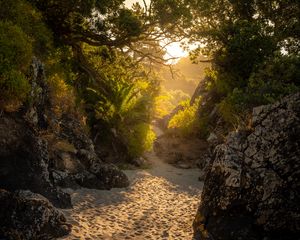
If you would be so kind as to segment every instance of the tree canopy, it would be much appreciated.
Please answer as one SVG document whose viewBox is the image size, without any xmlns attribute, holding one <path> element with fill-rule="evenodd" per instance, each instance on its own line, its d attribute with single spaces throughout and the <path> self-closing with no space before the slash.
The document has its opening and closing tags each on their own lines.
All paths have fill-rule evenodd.
<svg viewBox="0 0 300 240">
<path fill-rule="evenodd" d="M 64 85 L 52 89 L 64 89 L 67 84 L 76 94 L 76 103 L 84 106 L 91 127 L 100 122 L 110 128 L 116 128 L 122 136 L 131 135 L 133 143 L 138 139 L 133 137 L 144 134 L 132 134 L 130 129 L 147 129 L 140 124 L 150 123 L 150 114 L 155 106 L 155 96 L 159 93 L 160 65 L 168 65 L 165 56 L 166 46 L 175 41 L 181 42 L 185 47 L 199 45 L 189 55 L 194 62 L 206 61 L 209 68 L 204 75 L 205 83 L 205 91 L 212 96 L 209 103 L 210 108 L 204 108 L 201 100 L 197 101 L 200 114 L 192 108 L 193 116 L 204 116 L 205 121 L 200 122 L 204 126 L 213 108 L 217 106 L 219 115 L 227 122 L 232 125 L 248 113 L 253 106 L 268 103 L 299 89 L 299 51 L 300 45 L 299 2 L 295 0 L 176 0 L 159 0 L 143 1 L 144 4 L 135 3 L 131 9 L 126 8 L 123 0 L 20 0 L 9 1 L 0 0 L 0 37 L 1 47 L 0 51 L 1 71 L 0 87 L 3 99 L 15 98 L 20 102 L 26 101 L 28 90 L 28 81 L 27 76 L 31 58 L 35 56 L 43 60 L 51 82 Z M 125 142 L 129 140 L 123 137 Z"/>
</svg>

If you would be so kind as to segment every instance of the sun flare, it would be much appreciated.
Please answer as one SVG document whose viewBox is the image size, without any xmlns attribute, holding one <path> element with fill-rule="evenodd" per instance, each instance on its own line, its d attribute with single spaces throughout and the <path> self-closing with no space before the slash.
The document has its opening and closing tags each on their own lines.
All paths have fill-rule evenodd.
<svg viewBox="0 0 300 240">
<path fill-rule="evenodd" d="M 181 44 L 176 42 L 167 46 L 166 49 L 165 59 L 175 58 L 178 58 L 177 60 L 175 59 L 174 61 L 178 62 L 178 59 L 184 57 L 185 57 L 189 54 L 179 45 Z"/>
</svg>

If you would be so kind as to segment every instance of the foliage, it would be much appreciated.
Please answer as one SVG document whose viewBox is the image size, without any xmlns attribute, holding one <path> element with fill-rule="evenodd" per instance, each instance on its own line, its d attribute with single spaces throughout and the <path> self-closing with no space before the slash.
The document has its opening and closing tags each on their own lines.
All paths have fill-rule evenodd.
<svg viewBox="0 0 300 240">
<path fill-rule="evenodd" d="M 41 14 L 27 2 L 23 0 L 8 1 L 0 0 L 0 47 L 0 74 L 1 104 L 7 110 L 14 111 L 18 109 L 26 99 L 30 89 L 30 85 L 26 76 L 29 70 L 29 66 L 32 59 L 33 54 L 40 57 L 45 57 L 47 52 L 51 47 L 51 33 L 43 22 Z"/>
<path fill-rule="evenodd" d="M 19 102 L 18 106 L 25 98 L 30 89 L 28 81 L 25 76 L 25 73 L 30 63 L 32 56 L 32 52 L 31 41 L 25 33 L 17 26 L 9 22 L 0 22 L 0 82 L 1 98 L 0 100 L 2 104 L 7 104 L 11 102 Z"/>
<path fill-rule="evenodd" d="M 111 51 L 104 47 L 100 48 L 89 48 L 85 51 L 95 69 L 100 72 L 103 78 L 101 81 L 88 81 L 84 91 L 82 91 L 82 96 L 85 100 L 86 104 L 86 110 L 89 115 L 91 125 L 96 125 L 101 129 L 105 128 L 110 129 L 114 129 L 117 136 L 122 139 L 122 142 L 126 144 L 129 153 L 131 157 L 136 157 L 140 155 L 145 151 L 151 149 L 154 138 L 154 134 L 150 128 L 150 120 L 153 106 L 154 98 L 158 91 L 155 78 L 146 77 L 143 67 L 138 65 L 133 66 L 131 60 L 122 56 L 116 51 Z M 105 87 L 103 90 L 103 82 Z"/>
<path fill-rule="evenodd" d="M 148 123 L 139 123 L 130 128 L 127 127 L 129 126 L 123 126 L 121 134 L 125 137 L 126 141 L 129 151 L 130 156 L 132 157 L 136 157 L 140 156 L 146 151 L 152 150 L 153 143 L 156 137 L 156 136 L 151 127 Z"/>
<path fill-rule="evenodd" d="M 211 71 L 208 72 L 207 77 L 210 81 L 210 88 L 206 95 L 214 94 L 211 112 L 216 104 L 220 114 L 226 122 L 234 126 L 245 122 L 251 111 L 252 107 L 272 102 L 283 96 L 293 92 L 299 90 L 299 65 L 299 41 L 300 25 L 299 18 L 300 10 L 299 5 L 296 1 L 290 0 L 269 1 L 265 0 L 259 1 L 232 1 L 226 0 L 221 2 L 216 0 L 202 0 L 198 1 L 189 1 L 190 14 L 180 16 L 186 20 L 181 25 L 182 29 L 190 23 L 184 30 L 191 41 L 198 43 L 200 47 L 194 50 L 191 55 L 193 60 L 197 60 L 201 54 L 209 57 L 212 62 Z M 172 11 L 178 11 L 175 6 Z M 181 0 L 180 4 L 187 1 Z"/>
<path fill-rule="evenodd" d="M 76 0 L 71 1 L 67 0 L 28 0 L 42 12 L 46 22 L 53 32 L 56 40 L 61 43 L 71 45 L 76 44 L 80 41 L 96 46 L 107 45 L 120 45 L 121 43 L 128 42 L 131 38 L 135 37 L 141 33 L 141 24 L 139 19 L 131 10 L 122 8 L 122 4 L 123 0 L 90 0 L 86 1 Z"/>
<path fill-rule="evenodd" d="M 164 88 L 162 88 L 159 95 L 155 99 L 155 117 L 160 118 L 161 118 L 172 112 L 178 105 L 181 102 L 190 99 L 189 95 L 180 90 L 170 90 L 168 91 Z"/>
<path fill-rule="evenodd" d="M 143 7 L 136 3 L 132 9 L 126 9 L 122 0 L 16 0 L 12 1 L 0 0 L 0 80 L 1 100 L 23 102 L 29 90 L 26 74 L 33 55 L 42 59 L 46 66 L 49 87 L 56 111 L 61 113 L 76 107 L 74 101 L 84 106 L 91 127 L 95 132 L 101 128 L 114 129 L 116 133 L 128 147 L 131 156 L 137 156 L 150 147 L 153 137 L 149 124 L 155 110 L 157 116 L 162 117 L 187 96 L 173 88 L 178 83 L 188 83 L 185 89 L 187 93 L 194 87 L 194 74 L 185 79 L 178 75 L 162 92 L 162 96 L 158 97 L 160 76 L 153 74 L 152 70 L 159 71 L 159 75 L 166 75 L 166 68 L 158 67 L 158 63 L 164 63 L 164 51 L 160 45 L 168 38 L 174 40 L 186 39 L 201 46 L 192 52 L 191 56 L 194 61 L 211 59 L 211 69 L 206 72 L 205 103 L 200 99 L 191 106 L 185 102 L 184 109 L 176 114 L 170 122 L 169 127 L 179 129 L 184 135 L 201 133 L 204 137 L 211 122 L 209 117 L 215 106 L 218 106 L 218 114 L 229 124 L 234 126 L 245 121 L 252 107 L 272 102 L 285 95 L 299 90 L 299 4 L 293 0 L 271 0 L 254 1 L 224 0 L 221 5 L 219 0 L 153 0 L 150 5 Z M 177 64 L 189 72 L 197 72 L 183 60 Z M 199 79 L 203 71 L 203 64 L 198 71 Z"/>
<path fill-rule="evenodd" d="M 53 109 L 53 110 L 57 116 L 61 116 L 63 113 L 75 111 L 75 97 L 74 92 L 71 86 L 66 84 L 65 80 L 64 80 L 63 76 L 59 75 L 59 72 L 48 77 L 47 82 L 49 87 L 50 93 L 51 102 Z"/>
<path fill-rule="evenodd" d="M 35 9 L 34 7 L 24 0 L 13 0 L 15 1 L 0 0 L 0 19 L 11 22 L 21 28 L 24 33 L 30 38 L 32 42 L 32 46 L 34 53 L 39 55 L 41 57 L 46 55 L 47 50 L 51 49 L 52 45 L 52 35 L 43 20 L 43 17 L 40 12 Z"/>
<path fill-rule="evenodd" d="M 253 95 L 251 105 L 255 105 L 272 103 L 278 99 L 289 94 L 299 91 L 300 87 L 300 57 L 292 55 L 277 56 L 275 55 L 274 57 L 267 61 L 259 68 L 257 72 L 253 73 L 250 78 L 247 90 L 249 94 Z"/>
<path fill-rule="evenodd" d="M 240 125 L 247 125 L 247 118 L 249 117 L 250 113 L 250 109 L 247 104 L 251 98 L 248 96 L 242 91 L 237 88 L 233 90 L 233 92 L 224 99 L 218 104 L 218 109 L 220 114 L 225 122 L 231 125 L 236 128 Z"/>
<path fill-rule="evenodd" d="M 22 70 L 26 70 L 30 63 L 32 55 L 32 51 L 31 42 L 30 38 L 24 33 L 20 27 L 14 25 L 10 22 L 0 22 L 0 29 L 1 33 L 0 37 L 1 49 L 0 48 L 1 54 L 1 63 L 0 67 L 2 72 L 10 71 L 11 67 L 16 68 Z"/>
<path fill-rule="evenodd" d="M 193 105 L 190 105 L 190 101 L 188 100 L 181 102 L 181 107 L 182 105 L 183 109 L 178 111 L 178 113 L 173 116 L 168 125 L 168 129 L 176 129 L 184 137 L 201 135 L 201 137 L 205 137 L 207 133 L 207 126 L 208 128 L 207 118 L 204 117 L 200 118 L 197 116 L 198 112 L 198 107 L 201 101 L 201 98 L 198 98 Z"/>
<path fill-rule="evenodd" d="M 300 82 L 295 80 L 300 79 L 300 74 L 299 70 L 300 64 L 300 58 L 295 56 L 279 56 L 271 59 L 263 64 L 258 70 L 259 71 L 253 73 L 249 79 L 249 82 L 246 88 L 242 89 L 235 88 L 232 92 L 225 97 L 219 105 L 219 110 L 225 121 L 236 126 L 240 124 L 246 124 L 246 120 L 249 116 L 253 107 L 260 105 L 274 103 L 277 99 L 300 90 Z"/>
<path fill-rule="evenodd" d="M 145 69 L 144 52 L 148 48 L 147 59 L 153 55 L 161 61 L 162 51 L 152 54 L 151 50 L 160 50 L 158 35 L 144 34 L 146 31 L 161 32 L 156 26 L 155 20 L 147 17 L 148 12 L 136 3 L 134 9 L 126 9 L 123 4 L 123 0 L 91 0 L 85 1 L 77 0 L 73 1 L 67 0 L 22 0 L 8 1 L 0 0 L 0 16 L 2 20 L 11 24 L 9 31 L 1 30 L 1 83 L 1 97 L 6 97 L 6 93 L 23 101 L 27 92 L 26 87 L 29 87 L 25 74 L 33 55 L 42 59 L 45 64 L 50 91 L 52 104 L 57 114 L 61 114 L 66 111 L 72 111 L 76 106 L 73 102 L 84 103 L 91 128 L 100 123 L 111 129 L 116 129 L 119 136 L 128 144 L 130 153 L 135 155 L 149 148 L 153 140 L 153 135 L 149 127 L 150 119 L 154 98 L 158 91 L 158 83 L 155 77 L 149 76 Z M 132 142 L 144 143 L 134 147 Z M 9 44 L 8 38 L 14 39 Z"/>
</svg>

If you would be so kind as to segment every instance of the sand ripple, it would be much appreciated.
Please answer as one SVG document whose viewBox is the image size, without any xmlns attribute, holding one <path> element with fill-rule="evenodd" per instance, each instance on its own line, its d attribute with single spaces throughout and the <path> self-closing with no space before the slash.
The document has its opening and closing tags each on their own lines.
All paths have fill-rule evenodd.
<svg viewBox="0 0 300 240">
<path fill-rule="evenodd" d="M 189 169 L 189 170 L 176 169 L 170 165 L 162 164 L 153 169 L 148 171 L 144 170 L 126 171 L 130 178 L 132 183 L 127 189 L 115 189 L 108 191 L 81 189 L 74 191 L 69 190 L 71 194 L 74 207 L 74 209 L 64 211 L 68 219 L 73 225 L 72 234 L 62 239 L 78 240 L 80 239 L 119 240 L 127 239 L 138 240 L 168 240 L 166 239 L 186 240 L 192 238 L 192 222 L 199 204 L 200 194 L 202 183 L 197 181 L 198 170 Z M 184 185 L 176 184 L 186 180 L 187 179 L 188 185 Z M 165 177 L 163 173 L 167 173 Z"/>
</svg>

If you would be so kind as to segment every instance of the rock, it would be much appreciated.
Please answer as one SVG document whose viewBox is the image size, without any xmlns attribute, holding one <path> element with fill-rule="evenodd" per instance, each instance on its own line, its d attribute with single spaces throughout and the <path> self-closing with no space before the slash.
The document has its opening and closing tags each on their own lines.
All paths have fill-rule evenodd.
<svg viewBox="0 0 300 240">
<path fill-rule="evenodd" d="M 202 171 L 200 174 L 200 176 L 198 178 L 199 181 L 204 181 L 206 176 L 206 172 Z"/>
<path fill-rule="evenodd" d="M 274 104 L 255 108 L 253 112 L 252 131 L 241 131 L 230 133 L 227 138 L 226 143 L 219 145 L 215 148 L 214 157 L 209 166 L 208 174 L 205 179 L 204 187 L 201 198 L 201 203 L 194 221 L 194 239 L 202 239 L 234 240 L 241 239 L 253 240 L 262 239 L 283 240 L 298 239 L 300 230 L 300 211 L 299 207 L 300 197 L 300 109 L 300 92 L 287 97 Z"/>
<path fill-rule="evenodd" d="M 66 178 L 63 185 L 66 183 L 72 185 L 70 181 L 74 182 L 82 187 L 100 189 L 110 189 L 116 187 L 126 187 L 129 185 L 129 181 L 126 175 L 114 165 L 110 164 L 103 163 L 96 154 L 94 145 L 93 143 L 83 128 L 79 121 L 65 114 L 62 119 L 61 124 L 61 137 L 63 137 L 73 144 L 77 150 L 76 156 L 73 157 L 72 161 L 69 158 L 68 162 L 72 162 L 75 164 L 76 161 L 75 158 L 76 157 L 85 168 L 84 169 L 73 174 L 70 177 Z M 66 167 L 63 171 L 67 171 Z"/>
<path fill-rule="evenodd" d="M 5 140 L 0 143 L 0 187 L 8 190 L 27 189 L 40 194 L 46 197 L 56 206 L 64 208 L 65 207 L 71 207 L 71 201 L 69 195 L 57 189 L 51 182 L 49 178 L 48 164 L 49 160 L 47 145 L 47 142 L 42 139 L 35 130 L 26 123 L 21 117 L 16 114 L 5 114 L 0 119 L 0 137 Z"/>
<path fill-rule="evenodd" d="M 192 167 L 190 165 L 182 162 L 180 162 L 175 165 L 175 166 L 182 169 L 189 169 Z"/>
<path fill-rule="evenodd" d="M 95 160 L 95 155 L 93 151 L 91 151 L 84 149 L 79 149 L 78 153 L 77 151 L 77 156 L 80 160 L 85 166 L 90 167 L 92 162 Z"/>
<path fill-rule="evenodd" d="M 81 187 L 80 184 L 77 183 L 76 180 L 73 175 L 72 175 L 67 172 L 62 171 L 58 170 L 54 170 L 50 172 L 52 173 L 51 174 L 52 180 L 54 182 L 55 186 L 59 186 L 63 188 L 68 188 L 77 189 Z"/>
<path fill-rule="evenodd" d="M 75 182 L 82 187 L 93 189 L 105 189 L 114 187 L 115 186 L 111 186 L 109 182 L 107 187 L 107 182 L 102 181 L 94 174 L 88 171 L 84 171 L 82 172 L 72 176 L 73 181 Z"/>
<path fill-rule="evenodd" d="M 137 157 L 137 158 L 132 159 L 132 164 L 138 167 L 140 167 L 144 166 L 147 162 L 145 158 L 141 157 Z"/>
<path fill-rule="evenodd" d="M 213 143 L 217 141 L 218 141 L 218 139 L 217 135 L 212 132 L 208 135 L 210 136 L 207 138 L 207 142 L 209 143 Z"/>
<path fill-rule="evenodd" d="M 30 83 L 31 87 L 30 96 L 31 101 L 28 101 L 27 105 L 23 109 L 24 114 L 24 118 L 29 125 L 36 128 L 45 129 L 48 127 L 47 115 L 45 114 L 47 108 L 50 108 L 50 104 L 49 89 L 46 80 L 44 66 L 40 60 L 34 57 L 31 66 Z"/>
<path fill-rule="evenodd" d="M 48 87 L 43 64 L 38 59 L 34 58 L 29 76 L 31 86 L 30 99 L 22 109 L 17 112 L 9 113 L 3 112 L 0 117 L 0 187 L 12 191 L 20 189 L 28 189 L 33 192 L 38 193 L 49 199 L 56 207 L 65 208 L 71 207 L 71 200 L 70 195 L 60 190 L 57 186 L 77 188 L 80 186 L 84 187 L 100 189 L 109 189 L 113 187 L 119 187 L 128 186 L 129 182 L 125 174 L 112 165 L 104 165 L 95 152 L 94 145 L 87 132 L 76 115 L 69 112 L 61 114 L 54 113 L 52 103 L 51 95 Z"/>
<path fill-rule="evenodd" d="M 0 204 L 1 208 L 0 215 L 0 239 L 23 240 L 38 240 L 58 238 L 69 234 L 71 230 L 71 226 L 67 224 L 66 219 L 62 213 L 54 208 L 50 202 L 39 194 L 35 194 L 29 191 L 20 191 L 13 193 L 0 189 Z"/>
<path fill-rule="evenodd" d="M 91 167 L 90 171 L 97 176 L 97 177 L 104 185 L 106 190 L 107 189 L 116 188 L 120 188 L 129 186 L 129 181 L 126 175 L 115 166 L 112 164 L 94 163 Z"/>
<path fill-rule="evenodd" d="M 60 151 L 58 152 L 56 152 L 55 157 L 53 160 L 54 165 L 53 168 L 61 171 L 65 171 L 71 174 L 74 174 L 79 173 L 85 170 L 85 167 L 77 157 L 76 155 L 71 153 Z"/>
<path fill-rule="evenodd" d="M 62 138 L 67 140 L 72 144 L 76 147 L 75 148 L 79 150 L 77 156 L 79 157 L 83 157 L 79 159 L 83 162 L 82 163 L 87 167 L 90 167 L 93 161 L 94 161 L 98 158 L 95 152 L 94 144 L 86 132 L 83 128 L 82 124 L 73 116 L 69 114 L 63 114 L 62 118 L 60 122 L 60 129 L 61 127 L 60 135 Z"/>
</svg>

